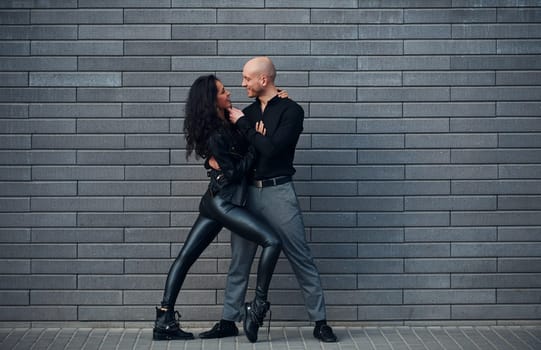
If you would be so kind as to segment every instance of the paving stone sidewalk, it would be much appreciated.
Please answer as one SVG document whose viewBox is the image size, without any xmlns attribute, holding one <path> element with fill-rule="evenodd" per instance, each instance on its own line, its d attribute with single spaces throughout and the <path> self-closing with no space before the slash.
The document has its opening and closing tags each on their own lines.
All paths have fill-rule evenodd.
<svg viewBox="0 0 541 350">
<path fill-rule="evenodd" d="M 212 350 L 255 349 L 283 349 L 300 350 L 304 349 L 381 350 L 419 350 L 424 349 L 433 350 L 444 349 L 476 350 L 493 349 L 521 349 L 537 350 L 541 349 L 541 326 L 477 326 L 413 327 L 400 326 L 398 327 L 333 327 L 340 341 L 336 343 L 322 343 L 312 338 L 312 327 L 272 327 L 268 339 L 266 329 L 260 329 L 259 342 L 255 344 L 250 343 L 242 334 L 237 337 L 207 340 L 196 339 L 189 341 L 152 341 L 152 329 L 146 328 L 0 328 L 0 350 L 14 349 L 75 349 L 79 350 L 102 349 L 116 349 L 120 350 L 137 349 L 189 349 Z M 202 329 L 189 329 L 197 333 Z"/>
</svg>

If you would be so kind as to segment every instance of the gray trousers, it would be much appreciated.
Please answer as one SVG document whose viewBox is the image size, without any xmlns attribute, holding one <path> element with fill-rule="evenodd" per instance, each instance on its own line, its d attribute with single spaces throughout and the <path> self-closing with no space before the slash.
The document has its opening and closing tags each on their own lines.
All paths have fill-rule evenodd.
<svg viewBox="0 0 541 350">
<path fill-rule="evenodd" d="M 281 238 L 283 252 L 289 261 L 299 283 L 310 321 L 316 321 L 326 319 L 325 302 L 319 274 L 306 241 L 303 218 L 292 182 L 280 185 L 262 188 L 249 186 L 246 207 L 253 214 L 266 221 Z M 232 321 L 240 321 L 244 304 L 251 266 L 257 249 L 257 245 L 233 233 L 231 240 L 232 258 L 226 284 L 223 314 L 221 318 Z"/>
</svg>

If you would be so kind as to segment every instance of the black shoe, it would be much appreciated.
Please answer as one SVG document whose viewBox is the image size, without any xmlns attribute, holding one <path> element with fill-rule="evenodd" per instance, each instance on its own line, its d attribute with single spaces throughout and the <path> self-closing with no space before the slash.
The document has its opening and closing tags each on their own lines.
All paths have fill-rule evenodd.
<svg viewBox="0 0 541 350">
<path fill-rule="evenodd" d="M 178 319 L 180 319 L 180 315 L 178 311 L 174 311 L 170 309 L 166 310 L 163 310 L 159 308 L 156 308 L 156 317 L 155 326 L 153 330 L 153 340 L 185 340 L 194 339 L 193 333 L 186 332 L 181 329 L 179 324 Z M 174 318 L 176 314 L 177 318 Z"/>
<path fill-rule="evenodd" d="M 245 315 L 243 325 L 244 332 L 249 341 L 253 343 L 257 341 L 259 327 L 263 325 L 263 320 L 266 314 L 270 307 L 270 303 L 255 300 L 250 303 L 245 303 L 244 310 L 245 308 Z"/>
<path fill-rule="evenodd" d="M 318 326 L 315 327 L 313 333 L 314 337 L 322 341 L 323 342 L 337 342 L 337 338 L 333 331 L 331 327 L 325 324 L 324 325 Z"/>
<path fill-rule="evenodd" d="M 213 326 L 210 330 L 200 333 L 199 336 L 200 338 L 205 339 L 221 338 L 226 337 L 237 336 L 239 332 L 237 327 L 233 321 L 221 320 Z"/>
</svg>

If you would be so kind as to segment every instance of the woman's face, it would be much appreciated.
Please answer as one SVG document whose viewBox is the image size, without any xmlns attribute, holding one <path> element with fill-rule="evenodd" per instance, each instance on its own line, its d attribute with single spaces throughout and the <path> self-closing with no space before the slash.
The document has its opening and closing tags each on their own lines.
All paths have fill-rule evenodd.
<svg viewBox="0 0 541 350">
<path fill-rule="evenodd" d="M 219 110 L 225 110 L 231 107 L 232 106 L 230 98 L 230 93 L 219 80 L 216 81 L 217 93 L 217 99 L 216 103 Z"/>
</svg>

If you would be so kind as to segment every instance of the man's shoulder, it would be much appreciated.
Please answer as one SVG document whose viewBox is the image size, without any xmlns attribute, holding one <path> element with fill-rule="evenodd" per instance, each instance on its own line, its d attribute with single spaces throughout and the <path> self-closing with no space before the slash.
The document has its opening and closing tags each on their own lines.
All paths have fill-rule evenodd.
<svg viewBox="0 0 541 350">
<path fill-rule="evenodd" d="M 285 98 L 280 100 L 280 102 L 284 109 L 291 110 L 292 110 L 298 113 L 304 113 L 304 110 L 300 104 L 293 100 L 289 98 Z"/>
<path fill-rule="evenodd" d="M 296 106 L 300 107 L 300 105 L 294 100 L 289 97 L 285 97 L 287 98 L 278 98 L 277 100 L 279 104 L 289 106 Z"/>
</svg>

